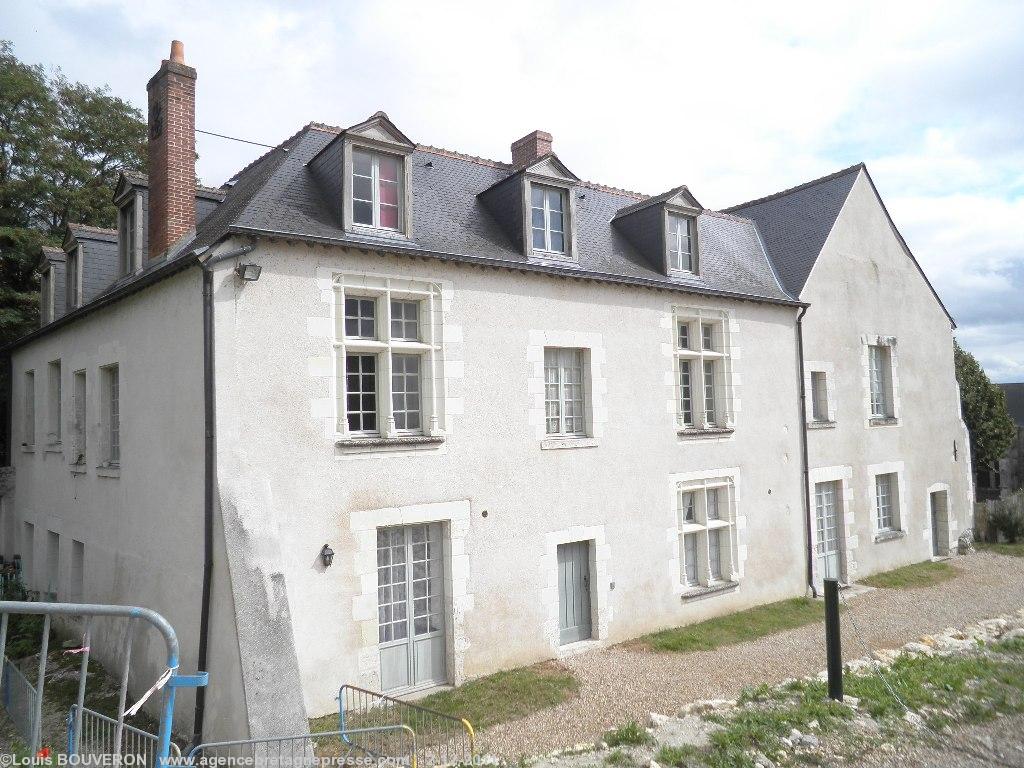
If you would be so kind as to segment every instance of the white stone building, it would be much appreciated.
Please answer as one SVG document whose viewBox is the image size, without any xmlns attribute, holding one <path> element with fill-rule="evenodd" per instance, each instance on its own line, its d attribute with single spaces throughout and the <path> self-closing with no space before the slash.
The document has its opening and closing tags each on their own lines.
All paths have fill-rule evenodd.
<svg viewBox="0 0 1024 768">
<path fill-rule="evenodd" d="M 13 485 L 3 494 L 2 555 L 19 556 L 28 586 L 62 599 L 143 604 L 167 615 L 182 639 L 184 669 L 210 671 L 205 703 L 181 697 L 181 723 L 200 711 L 207 738 L 302 732 L 306 717 L 329 713 L 342 682 L 404 695 L 807 592 L 809 567 L 829 563 L 843 580 L 942 554 L 970 522 L 968 453 L 953 374 L 950 320 L 886 215 L 864 168 L 852 169 L 845 193 L 799 285 L 791 282 L 785 229 L 806 215 L 763 223 L 761 210 L 738 214 L 707 211 L 685 186 L 651 197 L 582 181 L 551 152 L 551 136 L 537 131 L 513 144 L 511 164 L 412 143 L 382 112 L 345 130 L 311 123 L 216 190 L 195 187 L 192 154 L 195 73 L 175 50 L 151 82 L 150 177 L 125 176 L 115 196 L 122 208 L 118 232 L 72 228 L 62 255 L 50 253 L 43 326 L 10 348 Z M 148 685 L 164 663 L 157 644 L 135 648 L 134 688 Z M 927 503 L 945 491 L 943 541 L 932 542 Z M 101 659 L 118 655 L 118 637 L 93 643 Z M 815 209 L 826 181 L 802 188 Z M 801 400 L 801 333 L 809 403 Z M 875 486 L 879 475 L 894 477 L 884 495 Z"/>
</svg>

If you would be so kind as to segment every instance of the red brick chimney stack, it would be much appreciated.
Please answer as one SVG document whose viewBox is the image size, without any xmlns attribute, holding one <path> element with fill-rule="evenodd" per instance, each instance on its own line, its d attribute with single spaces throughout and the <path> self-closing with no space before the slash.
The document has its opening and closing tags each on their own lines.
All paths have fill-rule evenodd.
<svg viewBox="0 0 1024 768">
<path fill-rule="evenodd" d="M 530 164 L 541 157 L 552 152 L 553 139 L 550 133 L 536 130 L 512 143 L 511 148 L 513 166 L 520 167 Z"/>
<path fill-rule="evenodd" d="M 175 39 L 171 45 L 170 59 L 163 61 L 160 68 L 147 85 L 148 96 L 149 254 L 150 258 L 162 256 L 170 246 L 195 227 L 195 98 L 196 70 L 184 64 L 184 45 Z"/>
</svg>

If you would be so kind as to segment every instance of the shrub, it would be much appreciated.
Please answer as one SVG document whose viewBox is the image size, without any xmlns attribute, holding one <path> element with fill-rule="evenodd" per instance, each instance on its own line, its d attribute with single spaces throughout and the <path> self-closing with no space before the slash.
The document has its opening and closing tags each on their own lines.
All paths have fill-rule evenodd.
<svg viewBox="0 0 1024 768">
<path fill-rule="evenodd" d="M 1024 538 L 1024 492 L 1019 491 L 994 503 L 993 508 L 988 517 L 989 530 L 997 532 L 1009 543 L 1015 543 L 1020 538 Z"/>
</svg>

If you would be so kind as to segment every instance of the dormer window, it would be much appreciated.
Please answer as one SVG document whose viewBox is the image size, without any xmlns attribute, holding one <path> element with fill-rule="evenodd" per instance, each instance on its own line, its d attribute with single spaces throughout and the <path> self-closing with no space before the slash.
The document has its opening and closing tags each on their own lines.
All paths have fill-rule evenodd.
<svg viewBox="0 0 1024 768">
<path fill-rule="evenodd" d="M 130 274 L 136 270 L 140 264 L 140 258 L 139 239 L 137 233 L 137 221 L 136 198 L 133 194 L 121 207 L 119 213 L 118 239 L 119 257 L 119 275 L 124 276 Z"/>
<path fill-rule="evenodd" d="M 50 323 L 54 318 L 54 298 L 53 267 L 48 267 L 42 272 L 40 280 L 41 316 L 41 320 L 44 325 Z"/>
<path fill-rule="evenodd" d="M 564 190 L 533 184 L 531 190 L 531 213 L 533 250 L 561 254 L 565 254 L 565 241 Z"/>
<path fill-rule="evenodd" d="M 354 148 L 352 154 L 352 212 L 354 224 L 382 229 L 399 230 L 401 219 L 400 202 L 402 198 L 402 159 L 393 155 Z"/>
<path fill-rule="evenodd" d="M 670 213 L 667 215 L 668 223 L 666 240 L 668 251 L 668 263 L 670 271 L 693 272 L 693 239 L 692 235 L 694 222 L 693 217 Z"/>
<path fill-rule="evenodd" d="M 67 273 L 66 298 L 67 310 L 71 311 L 81 306 L 81 283 L 82 273 L 81 269 L 82 249 L 80 245 L 74 247 L 68 252 L 66 261 L 67 267 L 66 275 Z"/>
</svg>

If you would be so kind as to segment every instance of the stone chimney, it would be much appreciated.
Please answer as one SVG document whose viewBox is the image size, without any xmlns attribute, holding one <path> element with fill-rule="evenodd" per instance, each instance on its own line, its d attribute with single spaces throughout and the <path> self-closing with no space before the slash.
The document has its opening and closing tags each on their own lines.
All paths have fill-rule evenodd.
<svg viewBox="0 0 1024 768">
<path fill-rule="evenodd" d="M 148 82 L 148 176 L 149 182 L 148 205 L 149 258 L 161 257 L 170 246 L 195 227 L 196 216 L 195 201 L 195 98 L 196 70 L 184 64 L 184 45 L 175 39 L 171 45 L 170 59 L 163 61 L 159 70 Z"/>
<path fill-rule="evenodd" d="M 513 166 L 518 168 L 529 164 L 543 156 L 552 152 L 553 139 L 550 133 L 536 130 L 512 143 L 511 148 Z"/>
</svg>

